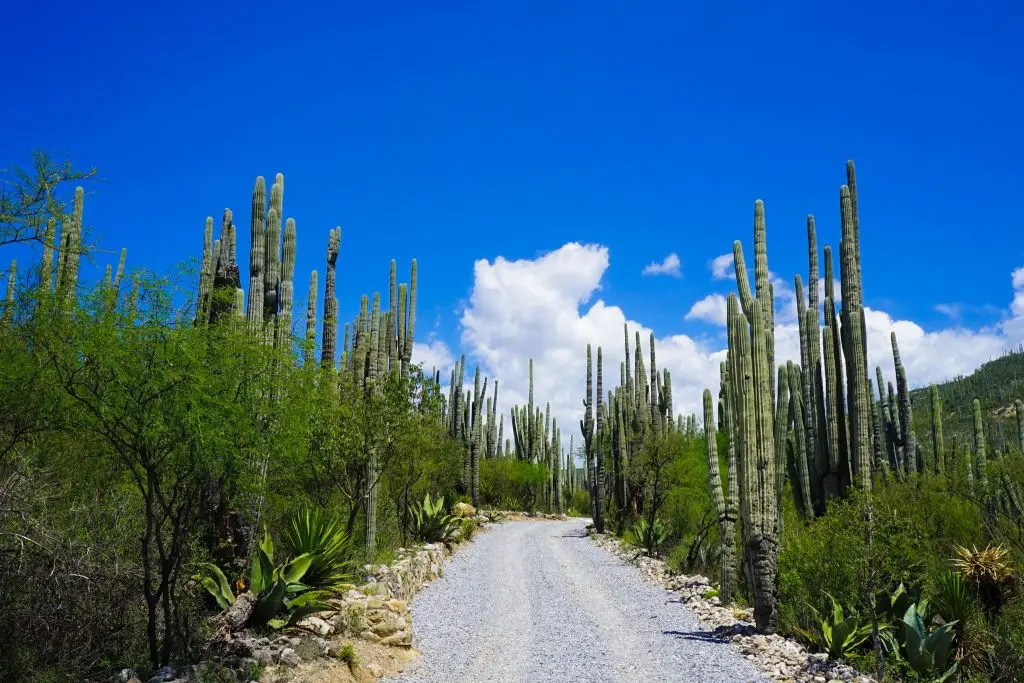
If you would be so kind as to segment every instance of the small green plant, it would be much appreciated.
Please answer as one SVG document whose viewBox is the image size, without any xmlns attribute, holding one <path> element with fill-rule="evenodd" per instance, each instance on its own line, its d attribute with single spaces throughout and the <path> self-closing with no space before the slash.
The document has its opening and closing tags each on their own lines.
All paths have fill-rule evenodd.
<svg viewBox="0 0 1024 683">
<path fill-rule="evenodd" d="M 460 521 L 444 512 L 444 498 L 442 497 L 432 502 L 428 492 L 422 504 L 415 506 L 412 510 L 412 522 L 411 529 L 414 536 L 418 539 L 427 543 L 448 542 L 452 540 L 455 530 L 459 528 Z"/>
<path fill-rule="evenodd" d="M 351 542 L 342 522 L 338 517 L 330 515 L 320 509 L 306 510 L 295 515 L 282 535 L 282 543 L 290 556 L 296 557 L 309 553 L 313 559 L 303 578 L 303 582 L 310 586 L 325 588 L 347 581 L 350 577 L 348 570 L 351 566 L 350 553 Z"/>
<path fill-rule="evenodd" d="M 650 557 L 657 557 L 661 548 L 663 547 L 669 535 L 667 527 L 659 520 L 655 519 L 652 525 L 645 519 L 641 518 L 632 527 L 630 531 L 636 545 L 644 549 Z"/>
<path fill-rule="evenodd" d="M 478 523 L 473 519 L 461 519 L 461 538 L 463 541 L 467 541 L 471 540 L 478 528 Z"/>
<path fill-rule="evenodd" d="M 917 605 L 911 605 L 904 616 L 903 621 L 906 626 L 903 631 L 905 639 L 904 648 L 904 657 L 914 670 L 921 675 L 936 676 L 935 683 L 942 683 L 954 676 L 958 668 L 959 661 L 953 662 L 951 666 L 947 666 L 952 650 L 955 622 L 944 624 L 929 633 L 925 619 L 919 611 Z"/>
<path fill-rule="evenodd" d="M 961 573 L 950 570 L 945 570 L 937 578 L 930 594 L 930 604 L 935 613 L 946 623 L 957 622 L 961 625 L 965 623 L 977 604 L 970 587 Z"/>
<path fill-rule="evenodd" d="M 278 629 L 295 622 L 307 614 L 325 608 L 322 598 L 324 593 L 300 582 L 308 570 L 314 558 L 313 554 L 305 553 L 278 567 L 273 564 L 273 544 L 268 532 L 257 550 L 257 557 L 250 574 L 249 589 L 255 597 L 255 604 L 247 623 L 250 627 L 268 625 L 272 628 Z M 215 564 L 207 563 L 201 566 L 208 571 L 208 575 L 196 577 L 217 602 L 222 609 L 229 609 L 237 600 L 224 573 Z M 283 612 L 288 614 L 287 618 L 278 616 Z"/>
<path fill-rule="evenodd" d="M 719 596 L 720 594 L 719 590 L 713 589 L 703 594 L 703 599 L 710 600 L 714 598 Z"/>
<path fill-rule="evenodd" d="M 339 659 L 347 664 L 351 672 L 355 672 L 359 665 L 358 658 L 352 643 L 345 643 L 338 649 L 337 654 L 338 659 Z"/>
<path fill-rule="evenodd" d="M 803 630 L 798 630 L 801 634 L 819 646 L 833 659 L 841 659 L 847 657 L 866 642 L 872 635 L 872 623 L 853 612 L 847 615 L 842 606 L 835 600 L 831 594 L 826 593 L 831 601 L 832 610 L 829 616 L 820 622 L 820 630 L 816 633 Z M 817 611 L 812 608 L 817 616 Z"/>
</svg>

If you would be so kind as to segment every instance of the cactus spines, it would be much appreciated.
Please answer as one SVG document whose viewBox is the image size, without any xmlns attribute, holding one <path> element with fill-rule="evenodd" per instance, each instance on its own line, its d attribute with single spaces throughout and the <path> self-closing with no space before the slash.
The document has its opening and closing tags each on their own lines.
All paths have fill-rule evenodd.
<svg viewBox="0 0 1024 683">
<path fill-rule="evenodd" d="M 318 286 L 318 274 L 316 270 L 312 270 L 310 277 L 307 299 L 307 312 L 304 357 L 304 365 L 309 366 L 314 362 L 315 352 L 316 317 Z"/>
<path fill-rule="evenodd" d="M 249 295 L 247 319 L 251 333 L 262 332 L 262 327 L 264 307 L 264 285 L 265 249 L 266 245 L 264 220 L 265 210 L 265 180 L 263 176 L 258 176 L 255 182 L 251 203 L 250 248 L 250 272 Z"/>
<path fill-rule="evenodd" d="M 933 465 L 935 474 L 942 474 L 945 468 L 945 447 L 943 435 L 942 420 L 942 404 L 937 385 L 932 385 L 930 390 L 931 396 L 931 414 L 932 436 L 934 459 Z"/>
<path fill-rule="evenodd" d="M 734 558 L 735 544 L 734 520 L 730 514 L 725 491 L 722 486 L 713 414 L 711 391 L 705 389 L 703 397 L 705 440 L 709 477 L 709 487 L 713 505 L 716 514 L 721 546 L 720 577 L 720 599 L 723 604 L 728 604 L 731 600 L 735 574 Z"/>
<path fill-rule="evenodd" d="M 338 319 L 337 318 L 338 304 L 336 294 L 336 266 L 340 245 L 341 228 L 337 227 L 329 232 L 329 240 L 326 257 L 327 265 L 325 288 L 321 357 L 321 366 L 325 368 L 333 368 L 335 361 Z M 372 329 L 376 328 L 377 323 L 375 322 Z M 376 354 L 374 349 L 373 359 Z"/>
</svg>

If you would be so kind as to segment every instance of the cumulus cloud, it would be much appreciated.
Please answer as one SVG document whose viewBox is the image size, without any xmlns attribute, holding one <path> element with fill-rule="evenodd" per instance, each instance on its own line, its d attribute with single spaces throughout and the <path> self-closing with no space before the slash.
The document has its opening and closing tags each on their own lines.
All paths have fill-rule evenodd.
<svg viewBox="0 0 1024 683">
<path fill-rule="evenodd" d="M 628 325 L 631 351 L 639 333 L 646 364 L 652 329 L 597 296 L 609 264 L 609 248 L 600 245 L 572 243 L 534 259 L 478 261 L 474 264 L 474 285 L 461 319 L 461 344 L 473 363 L 479 362 L 489 377 L 500 379 L 501 411 L 507 414 L 510 406 L 527 400 L 529 358 L 535 361 L 535 398 L 542 409 L 547 401 L 562 430 L 565 446 L 571 433 L 577 438 L 585 389 L 586 345 L 602 348 L 605 392 L 618 384 L 624 353 L 623 325 Z M 895 330 L 911 384 L 918 386 L 968 373 L 1024 339 L 1024 267 L 1012 273 L 1013 301 L 998 324 L 977 330 L 959 328 L 927 330 L 913 321 L 895 319 L 886 312 L 867 308 L 865 316 L 871 377 L 877 364 L 889 380 L 893 375 L 890 333 Z M 718 386 L 719 364 L 727 355 L 722 335 L 709 339 L 663 332 L 656 339 L 658 369 L 668 368 L 672 376 L 674 407 L 678 415 L 699 412 L 703 388 Z M 790 284 L 772 275 L 777 302 L 776 329 L 776 362 L 799 361 L 799 336 L 795 313 L 795 295 Z M 684 317 L 723 325 L 725 296 L 713 293 L 695 303 Z M 452 353 L 436 343 L 421 350 L 423 357 L 435 352 L 450 362 Z"/>
<path fill-rule="evenodd" d="M 585 392 L 587 343 L 592 345 L 595 365 L 598 346 L 602 347 L 605 392 L 619 383 L 620 365 L 625 356 L 623 324 L 628 325 L 631 350 L 639 333 L 646 362 L 649 357 L 650 327 L 629 318 L 621 308 L 593 298 L 610 263 L 606 246 L 571 243 L 536 259 L 511 261 L 501 258 L 477 261 L 474 266 L 474 286 L 462 318 L 461 346 L 484 368 L 489 376 L 499 378 L 501 410 L 506 413 L 511 405 L 526 402 L 528 391 L 528 359 L 534 359 L 535 399 L 542 404 L 549 401 L 567 442 L 569 433 L 579 437 L 580 406 Z M 717 383 L 719 364 L 725 353 L 687 335 L 679 334 L 659 337 L 656 344 L 658 369 L 668 367 L 672 376 L 674 403 L 677 412 L 696 412 L 703 388 Z"/>
<path fill-rule="evenodd" d="M 720 294 L 711 294 L 693 304 L 693 305 L 684 317 L 685 320 L 698 320 L 724 327 L 726 326 L 727 318 L 726 297 Z"/>
<path fill-rule="evenodd" d="M 680 257 L 674 252 L 673 252 L 664 258 L 662 262 L 653 262 L 649 264 L 643 269 L 642 274 L 646 276 L 651 276 L 664 275 L 676 278 L 682 278 Z"/>
<path fill-rule="evenodd" d="M 733 265 L 733 254 L 730 252 L 721 255 L 711 260 L 708 264 L 712 274 L 712 278 L 716 280 L 727 279 L 734 279 L 735 275 Z"/>
<path fill-rule="evenodd" d="M 425 374 L 433 369 L 440 370 L 442 379 L 445 380 L 454 364 L 454 357 L 450 349 L 443 341 L 433 340 L 426 343 L 414 342 L 412 353 L 412 363 L 422 363 Z"/>
</svg>

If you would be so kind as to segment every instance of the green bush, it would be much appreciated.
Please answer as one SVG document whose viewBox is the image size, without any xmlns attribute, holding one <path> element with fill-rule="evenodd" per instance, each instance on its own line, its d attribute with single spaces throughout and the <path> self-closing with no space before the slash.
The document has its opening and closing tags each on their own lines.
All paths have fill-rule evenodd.
<svg viewBox="0 0 1024 683">
<path fill-rule="evenodd" d="M 480 491 L 481 505 L 487 509 L 533 510 L 547 480 L 547 469 L 542 465 L 511 458 L 494 458 L 480 460 Z"/>
</svg>

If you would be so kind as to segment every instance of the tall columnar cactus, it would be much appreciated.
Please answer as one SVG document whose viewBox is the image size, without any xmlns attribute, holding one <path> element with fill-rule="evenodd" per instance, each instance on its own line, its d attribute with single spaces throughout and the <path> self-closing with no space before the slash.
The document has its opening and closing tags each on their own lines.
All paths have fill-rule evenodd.
<svg viewBox="0 0 1024 683">
<path fill-rule="evenodd" d="M 728 507 L 726 493 L 722 486 L 713 412 L 711 392 L 706 389 L 703 396 L 704 406 L 704 421 L 706 452 L 709 476 L 709 487 L 713 505 L 717 519 L 718 530 L 721 541 L 720 572 L 720 599 L 723 604 L 727 604 L 731 601 L 735 577 L 735 548 L 734 511 Z"/>
<path fill-rule="evenodd" d="M 316 313 L 318 288 L 317 284 L 318 274 L 316 270 L 312 270 L 310 277 L 309 286 L 307 297 L 307 308 L 306 329 L 304 351 L 304 365 L 311 366 L 314 361 L 315 355 Z"/>
<path fill-rule="evenodd" d="M 327 267 L 325 282 L 325 290 L 321 353 L 321 366 L 326 369 L 334 367 L 335 362 L 338 318 L 338 302 L 336 294 L 336 265 L 340 247 L 341 226 L 330 231 L 326 257 Z M 375 329 L 379 322 L 374 322 L 371 329 Z M 376 348 L 373 354 L 374 361 L 376 356 Z"/>
<path fill-rule="evenodd" d="M 281 276 L 282 257 L 281 252 L 281 222 L 283 218 L 283 175 L 278 173 L 271 188 L 270 207 L 267 213 L 267 223 L 265 235 L 265 264 L 263 288 L 264 292 L 264 320 L 269 322 L 278 315 L 279 297 L 279 291 Z"/>
<path fill-rule="evenodd" d="M 974 452 L 974 468 L 977 473 L 976 479 L 983 498 L 988 498 L 989 492 L 987 474 L 987 461 L 983 419 L 981 405 L 979 399 L 974 399 L 972 407 Z"/>
<path fill-rule="evenodd" d="M 473 409 L 473 434 L 470 446 L 470 451 L 472 464 L 471 495 L 473 505 L 478 507 L 480 503 L 479 494 L 479 461 L 483 446 L 482 417 L 482 405 L 486 393 L 487 381 L 485 377 L 481 390 L 479 381 L 480 375 L 479 365 L 476 370 Z"/>
<path fill-rule="evenodd" d="M 811 518 L 815 516 L 811 485 L 812 475 L 811 471 L 812 463 L 808 460 L 807 445 L 809 440 L 805 438 L 805 425 L 807 421 L 800 388 L 804 385 L 799 367 L 790 362 L 786 365 L 787 373 L 783 374 L 780 367 L 779 396 L 783 396 L 783 378 L 789 382 L 790 390 L 789 415 L 794 427 L 793 452 L 793 469 L 792 485 L 797 498 L 798 505 L 807 517 Z M 784 431 L 775 438 L 785 441 L 787 437 Z M 784 402 L 780 399 L 780 412 L 783 411 Z M 778 466 L 785 467 L 785 463 Z"/>
<path fill-rule="evenodd" d="M 605 524 L 604 513 L 604 456 L 605 436 L 604 431 L 605 413 L 603 400 L 602 349 L 599 345 L 597 353 L 597 382 L 596 391 L 597 405 L 596 428 L 596 446 L 594 450 L 595 460 L 594 468 L 595 482 L 595 492 L 596 498 L 594 506 L 596 515 L 594 520 L 595 528 L 598 533 L 603 533 Z"/>
<path fill-rule="evenodd" d="M 923 461 L 919 462 L 916 445 L 916 437 L 913 430 L 911 401 L 905 369 L 901 361 L 895 332 L 891 332 L 891 339 L 897 382 L 898 405 L 902 447 L 903 445 L 904 468 L 907 473 L 924 472 Z"/>
<path fill-rule="evenodd" d="M 402 344 L 402 369 L 403 375 L 408 374 L 408 370 L 412 360 L 416 315 L 417 289 L 417 260 L 413 259 L 411 265 L 411 270 L 409 288 L 409 299 L 407 309 L 407 314 L 408 318 L 405 324 L 401 342 Z M 401 319 L 405 320 L 404 314 Z"/>
<path fill-rule="evenodd" d="M 932 384 L 931 389 L 931 413 L 932 439 L 934 455 L 934 460 L 933 465 L 935 474 L 942 474 L 945 468 L 945 446 L 944 442 L 942 421 L 943 411 L 942 403 L 937 386 Z"/>
<path fill-rule="evenodd" d="M 1018 446 L 1023 454 L 1024 452 L 1024 402 L 1018 399 L 1014 402 L 1017 431 L 1018 441 Z"/>
<path fill-rule="evenodd" d="M 283 254 L 280 271 L 277 328 L 276 346 L 291 353 L 292 334 L 291 333 L 294 301 L 294 277 L 296 253 L 296 230 L 295 221 L 290 218 L 286 221 L 283 244 Z"/>
<path fill-rule="evenodd" d="M 82 253 L 82 230 L 84 194 L 83 188 L 77 186 L 74 196 L 72 214 L 69 220 L 65 220 L 61 230 L 61 245 L 58 256 L 57 278 L 55 290 L 57 302 L 66 309 L 70 308 L 74 304 L 76 296 L 80 258 Z"/>
<path fill-rule="evenodd" d="M 583 401 L 585 410 L 584 417 L 580 422 L 581 431 L 584 441 L 587 480 L 590 488 L 590 502 L 591 514 L 595 524 L 597 519 L 596 506 L 596 494 L 593 484 L 594 480 L 593 471 L 594 439 L 593 392 L 592 359 L 591 347 L 588 343 L 586 356 L 587 360 L 586 367 L 586 395 Z"/>
<path fill-rule="evenodd" d="M 8 272 L 8 278 L 5 304 L 2 319 L 5 324 L 9 324 L 13 318 L 15 303 L 17 268 L 17 263 L 16 259 L 12 259 Z"/>
<path fill-rule="evenodd" d="M 740 312 L 735 295 L 730 295 L 727 304 L 729 328 L 729 347 L 731 390 L 735 397 L 736 433 L 738 443 L 740 515 L 744 546 L 744 563 L 751 586 L 757 628 L 771 632 L 778 624 L 777 584 L 778 532 L 779 528 L 773 421 L 773 407 L 770 377 L 775 374 L 769 364 L 763 304 L 755 300 L 748 302 L 751 322 Z M 737 263 L 737 280 L 740 280 L 741 263 Z"/>
<path fill-rule="evenodd" d="M 265 194 L 265 180 L 263 176 L 258 176 L 255 182 L 251 203 L 250 246 L 250 278 L 248 296 L 247 322 L 252 333 L 262 332 L 262 328 L 264 305 L 264 284 L 265 250 L 266 245 L 264 220 L 266 199 Z"/>
<path fill-rule="evenodd" d="M 868 390 L 867 349 L 860 261 L 859 226 L 854 165 L 852 161 L 847 161 L 847 184 L 840 188 L 840 200 L 842 231 L 840 266 L 843 298 L 841 334 L 847 373 L 847 405 L 850 435 L 850 470 L 853 483 L 861 489 L 870 490 L 871 484 L 870 414 L 870 398 Z"/>
<path fill-rule="evenodd" d="M 39 291 L 43 293 L 49 294 L 53 275 L 53 256 L 56 246 L 54 242 L 56 226 L 55 220 L 52 216 L 48 221 L 43 236 L 43 247 L 41 260 L 40 273 Z"/>
</svg>

